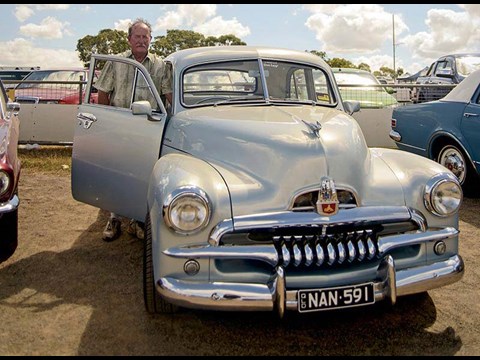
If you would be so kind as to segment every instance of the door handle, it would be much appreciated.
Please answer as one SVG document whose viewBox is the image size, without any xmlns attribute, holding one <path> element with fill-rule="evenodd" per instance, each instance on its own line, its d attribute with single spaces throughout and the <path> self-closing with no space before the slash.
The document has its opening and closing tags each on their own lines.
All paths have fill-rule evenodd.
<svg viewBox="0 0 480 360">
<path fill-rule="evenodd" d="M 85 129 L 89 129 L 93 123 L 93 122 L 97 121 L 96 117 L 92 114 L 88 113 L 80 113 L 77 115 L 78 125 L 81 126 Z"/>
<path fill-rule="evenodd" d="M 464 113 L 464 117 L 468 117 L 466 118 L 472 117 L 476 117 L 480 115 L 473 113 Z"/>
</svg>

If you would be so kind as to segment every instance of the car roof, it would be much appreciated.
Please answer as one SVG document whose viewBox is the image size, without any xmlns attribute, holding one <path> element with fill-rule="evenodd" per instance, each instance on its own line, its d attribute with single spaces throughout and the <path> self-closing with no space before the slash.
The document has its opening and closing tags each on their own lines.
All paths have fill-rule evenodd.
<svg viewBox="0 0 480 360">
<path fill-rule="evenodd" d="M 256 46 L 247 46 L 236 45 L 232 46 L 220 46 L 198 47 L 178 51 L 169 55 L 165 60 L 170 61 L 175 65 L 182 67 L 212 61 L 219 61 L 226 60 L 231 61 L 234 59 L 243 60 L 241 59 L 273 58 L 277 60 L 294 61 L 298 61 L 318 65 L 319 63 L 324 67 L 328 68 L 327 64 L 321 57 L 308 52 L 280 48 Z"/>
<path fill-rule="evenodd" d="M 480 69 L 473 72 L 468 76 L 447 94 L 441 101 L 456 102 L 462 102 L 466 103 L 470 101 L 480 82 Z"/>
<path fill-rule="evenodd" d="M 332 68 L 332 71 L 335 73 L 341 72 L 350 73 L 365 73 L 373 75 L 371 72 L 365 70 L 353 68 Z"/>
</svg>

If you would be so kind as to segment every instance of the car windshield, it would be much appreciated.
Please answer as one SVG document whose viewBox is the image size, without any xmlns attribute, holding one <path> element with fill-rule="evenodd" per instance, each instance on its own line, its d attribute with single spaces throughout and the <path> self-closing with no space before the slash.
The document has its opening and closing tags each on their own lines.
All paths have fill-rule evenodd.
<svg viewBox="0 0 480 360">
<path fill-rule="evenodd" d="M 456 64 L 458 73 L 466 77 L 467 76 L 474 71 L 480 69 L 480 57 L 476 56 L 466 56 L 464 57 L 460 57 L 456 59 Z"/>
<path fill-rule="evenodd" d="M 331 85 L 326 74 L 323 70 L 307 65 L 282 61 L 268 60 L 260 61 L 254 60 L 236 61 L 222 62 L 192 67 L 184 72 L 182 83 L 184 105 L 191 106 L 214 104 L 218 105 L 245 102 L 266 102 L 266 100 L 273 102 L 295 103 L 304 102 L 331 105 L 335 103 Z M 266 87 L 262 81 L 262 73 L 265 77 Z"/>
<path fill-rule="evenodd" d="M 24 83 L 18 85 L 17 89 L 22 89 L 35 87 L 36 88 L 50 88 L 53 84 L 26 83 L 24 82 L 28 81 L 67 81 L 72 82 L 77 81 L 81 81 L 81 77 L 86 81 L 86 76 L 84 71 L 68 70 L 40 70 L 31 72 L 28 76 L 23 79 Z M 79 84 L 58 84 L 60 87 L 70 89 L 77 89 Z"/>
<path fill-rule="evenodd" d="M 346 84 L 351 85 L 380 85 L 379 81 L 371 74 L 367 73 L 360 73 L 338 72 L 334 72 L 335 77 L 337 84 L 342 85 Z"/>
</svg>

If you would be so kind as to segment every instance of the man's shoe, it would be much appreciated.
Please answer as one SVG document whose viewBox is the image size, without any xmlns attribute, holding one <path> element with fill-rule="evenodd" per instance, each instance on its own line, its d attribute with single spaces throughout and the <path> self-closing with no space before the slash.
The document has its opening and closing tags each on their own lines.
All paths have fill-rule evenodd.
<svg viewBox="0 0 480 360">
<path fill-rule="evenodd" d="M 127 233 L 131 235 L 136 236 L 136 221 L 134 219 L 130 219 L 130 220 L 127 227 Z"/>
<path fill-rule="evenodd" d="M 127 233 L 135 237 L 140 240 L 144 240 L 144 233 L 143 224 L 133 219 L 132 218 L 129 222 L 127 229 Z"/>
<path fill-rule="evenodd" d="M 136 224 L 136 235 L 137 239 L 142 240 L 144 240 L 144 225 L 138 222 Z"/>
<path fill-rule="evenodd" d="M 121 223 L 119 219 L 114 218 L 110 218 L 107 223 L 105 228 L 103 232 L 103 240 L 107 242 L 113 241 L 119 237 L 121 232 Z"/>
</svg>

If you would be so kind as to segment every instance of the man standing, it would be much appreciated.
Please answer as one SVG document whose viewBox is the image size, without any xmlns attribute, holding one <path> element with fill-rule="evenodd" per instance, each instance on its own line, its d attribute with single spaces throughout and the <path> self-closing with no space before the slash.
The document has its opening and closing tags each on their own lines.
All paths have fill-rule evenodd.
<svg viewBox="0 0 480 360">
<path fill-rule="evenodd" d="M 171 103 L 172 97 L 172 80 L 171 69 L 165 65 L 162 59 L 156 55 L 149 52 L 150 43 L 152 38 L 151 33 L 151 26 L 146 20 L 139 18 L 134 21 L 129 27 L 128 32 L 128 41 L 132 49 L 120 55 L 136 60 L 141 63 L 149 72 L 160 94 L 165 96 L 169 103 Z M 134 74 L 132 66 L 120 63 L 107 62 L 101 73 L 101 74 L 95 85 L 98 91 L 98 103 L 117 107 L 130 108 L 131 97 Z M 121 230 L 121 219 L 115 213 L 111 213 L 103 233 L 103 240 L 108 241 L 114 240 L 120 236 Z M 143 223 L 139 223 L 132 219 L 129 224 L 127 231 L 140 239 L 144 239 Z M 151 102 L 153 109 L 158 107 L 147 86 L 143 92 L 141 87 L 136 90 L 136 100 L 147 100 Z"/>
</svg>

